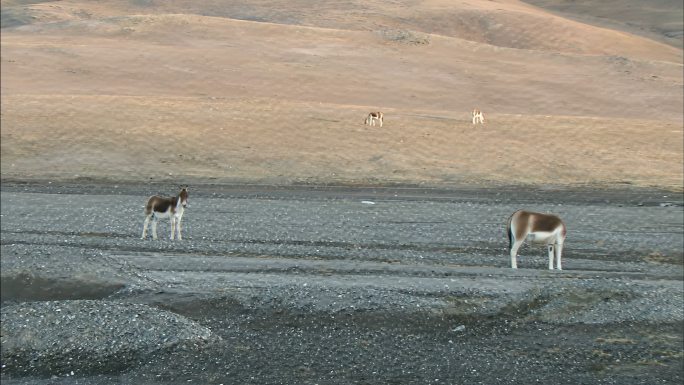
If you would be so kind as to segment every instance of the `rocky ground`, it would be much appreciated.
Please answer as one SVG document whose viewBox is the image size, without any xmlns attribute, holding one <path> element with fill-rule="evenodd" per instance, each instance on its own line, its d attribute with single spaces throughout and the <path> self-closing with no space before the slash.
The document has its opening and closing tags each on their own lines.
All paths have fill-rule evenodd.
<svg viewBox="0 0 684 385">
<path fill-rule="evenodd" d="M 182 241 L 168 241 L 168 224 L 159 225 L 160 241 L 141 240 L 142 208 L 147 195 L 173 192 L 176 186 L 115 183 L 90 184 L 22 183 L 8 181 L 2 184 L 1 208 L 2 294 L 2 382 L 10 384 L 422 384 L 433 383 L 680 384 L 683 378 L 683 214 L 681 193 L 647 190 L 572 190 L 556 188 L 439 189 L 407 187 L 252 186 L 192 185 Z M 521 207 L 557 213 L 567 221 L 568 231 L 563 271 L 548 271 L 543 249 L 524 245 L 518 271 L 510 269 L 504 228 L 507 216 Z"/>
</svg>

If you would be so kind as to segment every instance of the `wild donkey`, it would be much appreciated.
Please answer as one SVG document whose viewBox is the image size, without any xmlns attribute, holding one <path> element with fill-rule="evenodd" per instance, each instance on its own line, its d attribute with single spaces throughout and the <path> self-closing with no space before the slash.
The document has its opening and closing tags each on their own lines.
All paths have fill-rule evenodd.
<svg viewBox="0 0 684 385">
<path fill-rule="evenodd" d="M 518 268 L 516 259 L 518 250 L 524 241 L 527 240 L 534 244 L 546 244 L 548 249 L 549 263 L 549 269 L 553 271 L 553 266 L 554 254 L 556 259 L 556 268 L 561 271 L 561 255 L 564 241 L 566 237 L 566 227 L 560 218 L 554 215 L 518 210 L 512 214 L 508 222 L 507 231 L 509 239 L 509 246 L 511 261 L 511 267 L 514 269 Z"/>
<path fill-rule="evenodd" d="M 184 185 L 181 189 L 178 196 L 170 197 L 153 196 L 148 199 L 145 209 L 145 217 L 141 239 L 145 239 L 147 235 L 148 224 L 152 218 L 152 235 L 153 239 L 157 240 L 157 233 L 156 229 L 158 219 L 170 218 L 171 228 L 171 232 L 170 239 L 173 240 L 177 231 L 178 240 L 182 240 L 181 231 L 181 222 L 185 209 L 188 204 L 188 187 Z"/>
<path fill-rule="evenodd" d="M 383 121 L 384 115 L 382 112 L 370 112 L 364 122 L 365 125 L 375 126 L 377 120 L 378 121 L 381 128 L 383 125 Z"/>
<path fill-rule="evenodd" d="M 476 123 L 484 124 L 484 116 L 483 112 L 478 109 L 474 109 L 472 112 L 472 124 L 478 124 Z"/>
</svg>

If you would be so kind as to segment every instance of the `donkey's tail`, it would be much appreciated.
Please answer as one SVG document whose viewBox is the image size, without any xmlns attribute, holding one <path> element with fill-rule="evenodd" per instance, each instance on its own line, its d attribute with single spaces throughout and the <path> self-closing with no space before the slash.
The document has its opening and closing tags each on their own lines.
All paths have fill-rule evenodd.
<svg viewBox="0 0 684 385">
<path fill-rule="evenodd" d="M 519 210 L 518 210 L 512 214 L 509 218 L 507 222 L 507 234 L 509 242 L 509 251 L 511 250 L 513 243 L 513 242 L 512 221 L 514 216 Z"/>
</svg>

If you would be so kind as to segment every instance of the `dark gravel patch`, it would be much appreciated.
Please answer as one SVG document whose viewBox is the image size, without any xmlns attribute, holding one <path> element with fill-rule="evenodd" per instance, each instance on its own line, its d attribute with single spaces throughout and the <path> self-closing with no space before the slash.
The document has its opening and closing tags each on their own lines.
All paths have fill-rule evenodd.
<svg viewBox="0 0 684 385">
<path fill-rule="evenodd" d="M 2 374 L 83 375 L 124 370 L 150 356 L 171 350 L 179 345 L 198 349 L 217 339 L 210 330 L 180 315 L 139 304 L 104 301 L 75 300 L 63 301 L 30 302 L 2 307 Z"/>
</svg>

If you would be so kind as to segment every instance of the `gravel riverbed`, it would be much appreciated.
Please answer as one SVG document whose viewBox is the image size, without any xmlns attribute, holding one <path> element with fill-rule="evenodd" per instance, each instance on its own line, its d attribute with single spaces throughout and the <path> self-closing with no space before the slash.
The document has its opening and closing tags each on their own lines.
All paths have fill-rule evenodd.
<svg viewBox="0 0 684 385">
<path fill-rule="evenodd" d="M 408 187 L 249 186 L 201 185 L 190 188 L 190 204 L 183 221 L 184 240 L 170 242 L 168 221 L 159 225 L 160 240 L 141 240 L 143 206 L 148 195 L 174 193 L 174 186 L 115 183 L 86 184 L 5 182 L 2 186 L 1 206 L 2 298 L 2 382 L 12 384 L 421 384 L 433 383 L 680 384 L 684 378 L 683 327 L 683 258 L 684 248 L 682 194 L 651 190 L 602 190 L 546 188 L 439 189 Z M 563 271 L 548 271 L 543 248 L 523 245 L 518 271 L 510 269 L 505 231 L 506 218 L 518 207 L 556 213 L 565 219 L 568 229 Z"/>
</svg>

